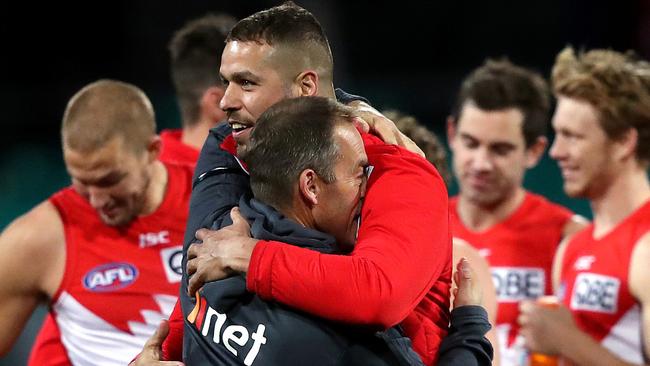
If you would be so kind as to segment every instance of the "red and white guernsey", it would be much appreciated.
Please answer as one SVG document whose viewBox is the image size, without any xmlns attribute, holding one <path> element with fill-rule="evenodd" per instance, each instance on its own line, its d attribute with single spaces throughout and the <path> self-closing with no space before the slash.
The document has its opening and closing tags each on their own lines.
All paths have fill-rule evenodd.
<svg viewBox="0 0 650 366">
<path fill-rule="evenodd" d="M 581 231 L 567 244 L 562 263 L 561 282 L 559 295 L 565 305 L 570 308 L 579 328 L 590 335 L 610 351 L 626 361 L 638 364 L 643 364 L 641 332 L 641 313 L 639 304 L 630 292 L 628 283 L 631 255 L 637 242 L 642 236 L 650 231 L 650 200 L 601 238 L 597 239 L 593 237 L 593 224 Z"/>
<path fill-rule="evenodd" d="M 497 295 L 498 306 L 496 326 L 500 344 L 501 365 L 525 365 L 527 355 L 523 337 L 518 334 L 519 328 L 517 322 L 518 312 L 518 302 L 552 294 L 551 272 L 554 254 L 562 238 L 564 226 L 573 215 L 568 209 L 553 203 L 538 195 L 527 192 L 523 202 L 511 216 L 484 231 L 476 232 L 469 230 L 460 219 L 457 211 L 458 197 L 450 199 L 450 210 L 452 218 L 452 230 L 453 236 L 464 240 L 474 246 L 489 263 Z"/>
<path fill-rule="evenodd" d="M 63 280 L 50 305 L 51 315 L 56 321 L 56 326 L 47 319 L 30 357 L 30 364 L 39 365 L 64 364 L 65 357 L 59 353 L 65 351 L 70 362 L 75 365 L 126 365 L 140 352 L 146 340 L 155 330 L 161 320 L 169 316 L 177 298 L 181 276 L 182 245 L 191 189 L 192 168 L 188 165 L 165 164 L 169 177 L 164 200 L 153 214 L 137 218 L 125 227 L 110 227 L 104 224 L 89 203 L 71 188 L 62 189 L 49 199 L 57 209 L 64 224 L 66 247 L 66 265 Z"/>
</svg>

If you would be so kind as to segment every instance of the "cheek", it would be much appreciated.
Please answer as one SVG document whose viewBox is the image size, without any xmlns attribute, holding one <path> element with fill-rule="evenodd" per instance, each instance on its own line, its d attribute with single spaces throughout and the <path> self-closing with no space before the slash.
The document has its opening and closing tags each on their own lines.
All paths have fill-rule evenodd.
<svg viewBox="0 0 650 366">
<path fill-rule="evenodd" d="M 112 190 L 112 196 L 118 199 L 127 200 L 133 199 L 134 197 L 138 197 L 144 188 L 144 182 L 140 179 L 135 179 L 131 180 L 122 182 L 119 186 Z"/>
<path fill-rule="evenodd" d="M 246 96 L 246 105 L 248 110 L 253 118 L 256 119 L 265 111 L 273 105 L 283 99 L 284 95 L 279 92 L 271 92 L 264 90 L 266 91 L 260 91 L 253 93 L 248 93 Z"/>
<path fill-rule="evenodd" d="M 471 157 L 472 155 L 470 150 L 463 148 L 457 148 L 454 152 L 452 160 L 453 167 L 454 166 L 457 170 L 462 169 L 462 167 L 467 165 L 472 161 Z"/>
</svg>

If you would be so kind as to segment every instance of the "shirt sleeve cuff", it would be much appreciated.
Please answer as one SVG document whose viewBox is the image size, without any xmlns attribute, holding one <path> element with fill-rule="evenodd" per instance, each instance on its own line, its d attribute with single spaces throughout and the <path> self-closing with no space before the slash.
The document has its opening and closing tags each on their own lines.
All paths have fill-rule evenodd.
<svg viewBox="0 0 650 366">
<path fill-rule="evenodd" d="M 270 262 L 272 261 L 271 253 L 266 253 L 270 245 L 268 241 L 259 240 L 255 246 L 251 255 L 246 281 L 248 291 L 255 293 L 262 298 L 267 299 L 271 298 L 272 291 L 271 280 L 271 274 L 269 270 L 265 271 L 264 268 L 271 268 Z"/>
</svg>

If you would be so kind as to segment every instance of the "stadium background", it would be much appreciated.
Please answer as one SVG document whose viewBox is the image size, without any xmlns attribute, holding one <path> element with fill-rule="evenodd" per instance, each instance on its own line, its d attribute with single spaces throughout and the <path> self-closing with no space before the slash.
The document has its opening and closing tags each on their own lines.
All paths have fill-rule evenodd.
<svg viewBox="0 0 650 366">
<path fill-rule="evenodd" d="M 535 69 L 548 77 L 555 54 L 567 44 L 588 48 L 603 47 L 618 50 L 633 49 L 645 59 L 650 59 L 650 0 L 598 1 L 583 0 L 511 1 L 341 1 L 296 0 L 320 20 L 331 42 L 335 60 L 335 86 L 366 96 L 378 109 L 395 108 L 414 115 L 444 139 L 444 123 L 461 78 L 487 58 L 507 56 L 514 62 Z M 146 92 L 154 104 L 159 128 L 178 127 L 180 122 L 169 74 L 167 43 L 175 30 L 188 20 L 208 12 L 226 11 L 239 18 L 280 2 L 276 1 L 236 1 L 232 0 L 167 2 L 141 0 L 75 4 L 56 2 L 36 5 L 30 2 L 5 4 L 0 14 L 0 104 L 2 108 L 0 142 L 0 228 L 69 182 L 62 160 L 58 128 L 66 102 L 81 86 L 100 78 L 112 78 L 134 83 Z M 553 162 L 546 158 L 527 175 L 525 186 L 590 218 L 586 202 L 568 199 L 562 192 L 559 171 Z M 32 319 L 12 352 L 0 360 L 1 365 L 24 365 L 33 338 L 45 310 L 43 306 Z"/>
</svg>

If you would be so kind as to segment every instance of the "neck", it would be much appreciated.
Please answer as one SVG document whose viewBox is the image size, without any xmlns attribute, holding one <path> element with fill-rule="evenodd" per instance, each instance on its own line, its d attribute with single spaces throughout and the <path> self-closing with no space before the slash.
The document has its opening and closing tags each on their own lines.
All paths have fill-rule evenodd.
<svg viewBox="0 0 650 366">
<path fill-rule="evenodd" d="M 625 172 L 621 172 L 613 177 L 613 181 L 609 183 L 605 190 L 598 197 L 590 199 L 591 206 L 594 217 L 594 237 L 598 238 L 604 236 L 613 229 L 624 219 L 639 208 L 650 199 L 650 186 L 645 169 L 638 167 L 634 167 Z"/>
<path fill-rule="evenodd" d="M 303 205 L 295 205 L 288 209 L 279 209 L 278 211 L 282 213 L 285 217 L 299 224 L 304 227 L 312 229 L 316 229 L 316 226 L 314 218 L 310 211 Z"/>
<path fill-rule="evenodd" d="M 507 198 L 496 204 L 490 205 L 483 205 L 469 200 L 461 194 L 459 196 L 457 209 L 459 217 L 465 226 L 474 231 L 483 231 L 501 222 L 511 215 L 520 205 L 523 201 L 525 196 L 525 191 L 522 187 L 518 187 L 513 194 L 510 194 Z"/>
<path fill-rule="evenodd" d="M 157 160 L 152 164 L 151 171 L 150 180 L 146 190 L 144 202 L 140 215 L 143 216 L 151 214 L 159 208 L 163 201 L 166 193 L 168 178 L 168 173 L 163 163 Z"/>
<path fill-rule="evenodd" d="M 336 95 L 335 94 L 333 83 L 329 82 L 321 82 L 321 87 L 318 94 L 320 96 L 329 98 L 334 99 Z"/>
<path fill-rule="evenodd" d="M 210 120 L 202 119 L 194 124 L 190 125 L 184 124 L 181 140 L 182 144 L 188 145 L 198 150 L 200 150 L 202 147 L 208 134 L 210 129 L 215 126 L 215 123 Z"/>
</svg>

